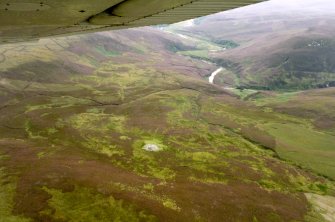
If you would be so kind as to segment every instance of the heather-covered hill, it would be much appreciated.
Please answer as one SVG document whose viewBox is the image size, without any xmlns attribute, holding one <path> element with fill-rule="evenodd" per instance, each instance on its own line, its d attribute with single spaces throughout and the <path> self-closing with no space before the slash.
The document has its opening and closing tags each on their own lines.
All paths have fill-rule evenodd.
<svg viewBox="0 0 335 222">
<path fill-rule="evenodd" d="M 209 75 L 216 66 L 200 61 L 191 59 L 187 57 L 175 55 L 173 48 L 188 49 L 194 49 L 195 45 L 175 36 L 165 36 L 163 32 L 150 28 L 126 30 L 86 35 L 66 37 L 62 38 L 43 39 L 38 42 L 1 46 L 0 54 L 1 58 L 0 65 L 0 77 L 5 78 L 28 81 L 33 80 L 41 82 L 61 82 L 69 78 L 71 74 L 90 74 L 95 71 L 105 63 L 112 61 L 122 63 L 124 60 L 145 65 L 149 63 L 158 68 L 167 71 L 180 71 L 187 75 L 201 77 Z"/>
<path fill-rule="evenodd" d="M 265 89 L 279 89 L 292 90 L 329 87 L 335 85 L 334 55 L 335 49 L 333 38 L 335 31 L 333 10 L 327 10 L 335 6 L 326 2 L 300 1 L 289 2 L 285 1 L 271 1 L 210 16 L 166 27 L 171 32 L 195 37 L 224 46 L 225 50 L 211 50 L 206 58 L 229 70 L 220 76 L 221 80 L 216 83 L 222 84 L 226 83 L 246 88 Z"/>
<path fill-rule="evenodd" d="M 322 89 L 299 92 L 284 92 L 244 90 L 219 86 L 222 74 L 210 85 L 207 77 L 219 66 L 225 66 L 224 75 L 229 75 L 232 82 L 237 81 L 235 70 L 243 74 L 243 67 L 239 64 L 235 66 L 233 52 L 245 46 L 237 40 L 225 40 L 219 41 L 155 27 L 60 38 L 46 39 L 36 42 L 0 46 L 0 221 L 26 222 L 39 221 L 57 222 L 78 221 L 86 222 L 99 221 L 152 222 L 156 221 L 265 222 L 330 222 L 334 220 L 333 209 L 335 202 L 335 168 L 334 163 L 335 117 L 332 111 L 335 106 L 334 89 Z M 230 53 L 228 62 L 222 53 Z M 245 81 L 241 74 L 240 82 Z"/>
</svg>

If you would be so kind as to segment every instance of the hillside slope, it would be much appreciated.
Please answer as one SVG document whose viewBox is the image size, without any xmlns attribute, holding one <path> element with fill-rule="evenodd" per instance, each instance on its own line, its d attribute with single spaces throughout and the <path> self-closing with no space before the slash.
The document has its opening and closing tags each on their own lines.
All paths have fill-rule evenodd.
<svg viewBox="0 0 335 222">
<path fill-rule="evenodd" d="M 195 37 L 224 46 L 222 50 L 211 50 L 206 58 L 226 68 L 228 72 L 221 74 L 219 84 L 228 84 L 245 88 L 293 90 L 317 88 L 324 88 L 335 85 L 334 55 L 335 47 L 333 38 L 335 34 L 334 17 L 333 11 L 328 9 L 334 6 L 327 3 L 308 1 L 297 1 L 290 3 L 286 1 L 270 1 L 264 3 L 202 18 L 170 26 L 165 28 L 171 32 Z"/>
<path fill-rule="evenodd" d="M 280 107 L 272 106 L 266 98 L 250 98 L 249 102 L 243 101 L 221 87 L 211 84 L 205 79 L 216 67 L 208 62 L 197 60 L 175 52 L 199 49 L 195 42 L 149 28 L 56 39 L 47 39 L 37 43 L 1 46 L 2 62 L 0 66 L 0 206 L 0 218 L 6 221 L 165 221 L 223 221 L 230 222 L 309 221 L 324 221 L 332 216 L 334 189 L 335 168 L 332 164 L 335 152 L 331 149 L 335 136 L 329 127 L 325 130 L 315 127 L 310 120 L 292 114 Z M 285 132 L 291 128 L 298 129 L 301 134 L 314 135 L 315 143 L 323 143 L 312 153 L 305 152 L 305 141 L 292 142 L 292 137 Z M 206 43 L 204 47 L 218 47 L 210 43 Z M 320 167 L 319 160 L 328 164 Z M 293 149 L 296 155 L 289 155 Z M 285 147 L 277 145 L 287 143 Z"/>
<path fill-rule="evenodd" d="M 1 46 L 0 57 L 1 55 L 0 68 L 2 78 L 12 78 L 24 80 L 29 80 L 34 79 L 41 82 L 46 81 L 61 82 L 69 77 L 69 74 L 89 74 L 106 62 L 113 61 L 122 62 L 123 58 L 127 61 L 131 61 L 144 64 L 149 63 L 166 71 L 180 71 L 187 75 L 198 76 L 209 75 L 216 66 L 206 63 L 197 61 L 181 56 L 177 56 L 173 51 L 175 47 L 189 49 L 196 47 L 177 37 L 171 36 L 167 37 L 161 32 L 151 28 L 138 29 L 109 32 L 94 34 L 42 40 L 38 42 L 18 44 L 6 45 Z"/>
</svg>

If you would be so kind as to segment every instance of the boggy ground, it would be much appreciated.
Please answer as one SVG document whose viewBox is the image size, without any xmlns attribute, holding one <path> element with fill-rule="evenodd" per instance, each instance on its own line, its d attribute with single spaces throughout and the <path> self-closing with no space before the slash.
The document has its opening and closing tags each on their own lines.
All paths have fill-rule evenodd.
<svg viewBox="0 0 335 222">
<path fill-rule="evenodd" d="M 271 222 L 323 221 L 321 214 L 307 200 L 304 193 L 323 195 L 334 195 L 334 184 L 330 181 L 277 158 L 276 149 L 276 133 L 265 133 L 265 126 L 278 124 L 282 121 L 295 122 L 288 115 L 241 101 L 227 92 L 204 81 L 167 70 L 163 71 L 137 64 L 116 63 L 107 63 L 92 74 L 78 75 L 67 75 L 60 84 L 44 81 L 3 79 L 0 90 L 1 105 L 0 112 L 0 221 L 170 221 Z M 158 152 L 149 152 L 143 149 L 144 144 L 157 144 L 162 150 Z"/>
</svg>

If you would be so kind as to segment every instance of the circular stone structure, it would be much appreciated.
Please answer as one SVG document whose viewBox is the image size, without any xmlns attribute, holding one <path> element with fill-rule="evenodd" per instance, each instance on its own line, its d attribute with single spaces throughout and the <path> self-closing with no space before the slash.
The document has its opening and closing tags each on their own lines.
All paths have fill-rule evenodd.
<svg viewBox="0 0 335 222">
<path fill-rule="evenodd" d="M 161 150 L 162 149 L 158 146 L 154 144 L 147 144 L 143 146 L 143 149 L 150 152 L 157 152 Z"/>
</svg>

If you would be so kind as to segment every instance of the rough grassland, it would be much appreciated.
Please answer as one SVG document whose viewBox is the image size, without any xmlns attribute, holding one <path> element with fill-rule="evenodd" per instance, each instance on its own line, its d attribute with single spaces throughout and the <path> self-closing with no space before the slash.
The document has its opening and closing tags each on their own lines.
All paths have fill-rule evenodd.
<svg viewBox="0 0 335 222">
<path fill-rule="evenodd" d="M 145 60 L 126 62 L 122 54 L 109 54 L 106 45 L 105 50 L 100 48 L 87 54 L 100 65 L 90 73 L 82 74 L 66 70 L 59 76 L 49 71 L 47 76 L 31 78 L 32 73 L 23 76 L 22 65 L 11 66 L 11 77 L 0 83 L 0 151 L 3 155 L 0 164 L 0 221 L 45 221 L 52 222 L 75 221 L 170 221 L 281 222 L 303 222 L 308 215 L 317 215 L 303 193 L 334 196 L 334 182 L 278 158 L 281 153 L 277 146 L 281 140 L 292 146 L 304 145 L 304 140 L 289 139 L 284 132 L 294 126 L 308 126 L 304 132 L 316 141 L 320 141 L 318 151 L 314 146 L 295 150 L 303 155 L 305 163 L 313 163 L 312 157 L 304 153 L 305 149 L 312 149 L 325 161 L 329 160 L 322 154 L 333 151 L 328 147 L 332 136 L 314 130 L 309 120 L 278 112 L 269 107 L 261 107 L 240 100 L 229 93 L 198 78 L 168 69 L 158 69 L 152 64 L 169 58 L 165 55 L 154 55 L 150 61 Z M 153 144 L 161 148 L 156 152 L 151 152 L 142 148 L 148 144 Z M 297 158 L 296 164 L 305 164 Z M 279 128 L 266 131 L 267 127 Z M 329 167 L 327 172 L 334 172 Z"/>
</svg>

